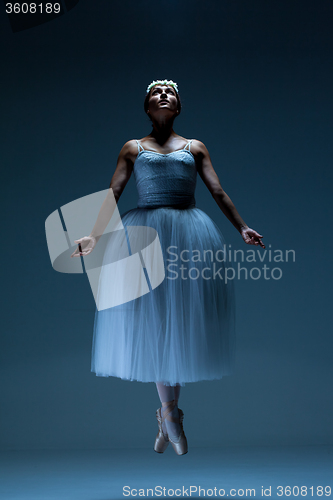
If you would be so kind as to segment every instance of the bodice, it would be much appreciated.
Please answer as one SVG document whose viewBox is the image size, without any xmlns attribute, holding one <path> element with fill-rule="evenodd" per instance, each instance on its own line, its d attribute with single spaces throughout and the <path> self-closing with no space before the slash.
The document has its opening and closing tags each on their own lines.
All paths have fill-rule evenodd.
<svg viewBox="0 0 333 500">
<path fill-rule="evenodd" d="M 196 205 L 194 194 L 195 192 L 197 173 L 195 161 L 193 154 L 185 148 L 166 154 L 162 154 L 148 150 L 141 150 L 138 154 L 134 164 L 133 170 L 136 184 L 139 196 L 137 208 L 152 208 L 166 206 L 171 206 L 177 208 L 185 208 Z"/>
</svg>

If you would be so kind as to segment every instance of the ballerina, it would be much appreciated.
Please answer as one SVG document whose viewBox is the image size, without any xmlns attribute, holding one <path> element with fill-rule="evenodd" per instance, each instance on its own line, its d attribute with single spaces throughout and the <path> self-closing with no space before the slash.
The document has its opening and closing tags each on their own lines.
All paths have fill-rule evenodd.
<svg viewBox="0 0 333 500">
<path fill-rule="evenodd" d="M 139 196 L 137 207 L 121 215 L 123 226 L 145 226 L 154 228 L 159 236 L 165 265 L 177 275 L 171 274 L 157 287 L 141 297 L 121 305 L 100 311 L 96 310 L 95 317 L 91 369 L 99 376 L 115 376 L 123 379 L 155 383 L 162 406 L 156 412 L 158 427 L 154 450 L 162 454 L 170 442 L 178 456 L 187 453 L 188 447 L 183 427 L 184 412 L 178 407 L 181 387 L 187 382 L 218 379 L 231 373 L 234 350 L 234 290 L 232 281 L 225 278 L 227 271 L 227 260 L 219 261 L 224 279 L 211 272 L 207 261 L 199 257 L 196 261 L 187 257 L 198 252 L 202 255 L 209 250 L 212 256 L 226 246 L 220 230 L 208 215 L 197 207 L 194 195 L 198 173 L 221 210 L 238 231 L 246 244 L 266 247 L 262 241 L 263 235 L 252 229 L 244 222 L 230 198 L 224 190 L 214 169 L 206 146 L 200 140 L 188 140 L 176 133 L 173 128 L 174 119 L 181 113 L 181 103 L 177 84 L 171 80 L 156 80 L 147 87 L 144 108 L 152 123 L 152 132 L 140 140 L 134 139 L 125 143 L 120 152 L 110 188 L 117 203 L 133 172 Z M 74 241 L 79 245 L 71 257 L 88 256 L 95 247 L 112 215 L 105 201 L 91 234 Z M 111 278 L 105 278 L 99 292 L 107 294 L 112 285 Z M 186 267 L 187 262 L 188 275 L 177 271 Z M 180 269 L 177 251 L 183 259 Z M 170 259 L 171 249 L 177 259 Z M 105 256 L 109 252 L 106 245 Z"/>
</svg>

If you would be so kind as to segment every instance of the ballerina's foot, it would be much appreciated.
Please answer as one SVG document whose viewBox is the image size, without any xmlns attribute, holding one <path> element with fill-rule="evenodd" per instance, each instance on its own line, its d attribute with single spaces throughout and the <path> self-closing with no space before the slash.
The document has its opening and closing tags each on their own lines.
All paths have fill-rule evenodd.
<svg viewBox="0 0 333 500">
<path fill-rule="evenodd" d="M 167 431 L 167 433 L 169 437 L 170 435 L 171 439 L 177 440 L 181 432 L 181 427 L 179 422 L 175 422 L 168 420 L 168 416 L 178 419 L 179 417 L 178 405 L 175 405 L 174 409 L 173 410 L 169 412 L 162 425 L 163 432 Z M 162 407 L 162 417 L 164 416 L 167 411 L 167 407 Z"/>
</svg>

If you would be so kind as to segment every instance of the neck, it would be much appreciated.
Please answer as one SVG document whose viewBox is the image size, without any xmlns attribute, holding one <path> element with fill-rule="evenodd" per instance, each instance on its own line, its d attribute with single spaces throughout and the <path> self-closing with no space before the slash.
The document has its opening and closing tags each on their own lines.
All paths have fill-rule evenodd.
<svg viewBox="0 0 333 500">
<path fill-rule="evenodd" d="M 159 121 L 154 120 L 153 123 L 153 129 L 150 135 L 152 137 L 161 145 L 165 143 L 169 138 L 169 137 L 174 136 L 176 135 L 173 129 L 173 125 L 174 117 L 173 119 L 166 121 L 168 120 L 157 120 Z"/>
</svg>

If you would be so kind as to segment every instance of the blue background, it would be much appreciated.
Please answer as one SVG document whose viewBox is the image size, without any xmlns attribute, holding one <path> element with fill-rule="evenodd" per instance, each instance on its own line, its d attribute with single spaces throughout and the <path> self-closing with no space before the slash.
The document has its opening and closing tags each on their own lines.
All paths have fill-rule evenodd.
<svg viewBox="0 0 333 500">
<path fill-rule="evenodd" d="M 152 447 L 157 429 L 155 411 L 160 405 L 155 385 L 98 377 L 89 370 L 95 305 L 86 275 L 58 274 L 51 267 L 45 236 L 45 220 L 50 213 L 70 201 L 109 187 L 120 149 L 127 140 L 146 136 L 152 128 L 142 109 L 146 86 L 154 79 L 165 78 L 178 82 L 183 109 L 173 128 L 182 136 L 204 141 L 222 185 L 249 226 L 262 233 L 266 249 L 295 250 L 296 261 L 278 264 L 284 272 L 281 280 L 237 280 L 237 354 L 235 374 L 222 380 L 189 384 L 182 390 L 179 405 L 185 412 L 187 436 L 193 446 L 276 444 L 293 445 L 332 444 L 332 371 L 331 259 L 332 237 L 330 214 L 332 182 L 332 1 L 174 1 L 80 1 L 74 9 L 52 21 L 14 34 L 3 9 L 0 14 L 1 97 L 2 233 L 2 250 L 1 407 L 1 449 Z M 220 210 L 198 176 L 197 203 L 217 224 L 233 249 L 250 249 Z M 120 214 L 136 206 L 136 187 L 132 176 L 119 202 Z"/>
</svg>

